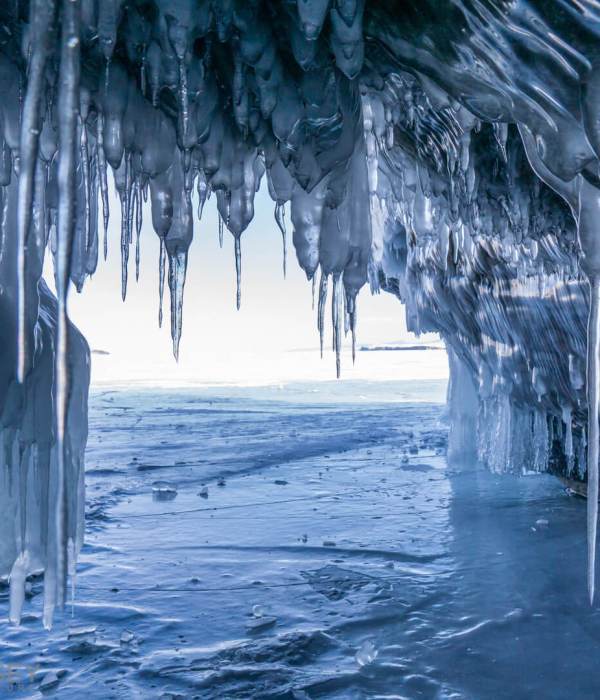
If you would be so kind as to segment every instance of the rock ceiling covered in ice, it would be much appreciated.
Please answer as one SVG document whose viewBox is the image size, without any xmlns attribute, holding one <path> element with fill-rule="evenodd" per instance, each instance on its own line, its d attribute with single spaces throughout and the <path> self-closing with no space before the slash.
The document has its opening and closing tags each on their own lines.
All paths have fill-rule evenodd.
<svg viewBox="0 0 600 700">
<path fill-rule="evenodd" d="M 68 323 L 66 308 L 69 279 L 80 290 L 106 251 L 110 171 L 119 194 L 121 226 L 122 294 L 125 299 L 129 269 L 138 263 L 142 215 L 149 216 L 161 243 L 159 297 L 166 276 L 171 298 L 171 328 L 175 355 L 180 341 L 187 254 L 207 197 L 215 195 L 223 226 L 234 236 L 240 304 L 241 237 L 253 216 L 253 198 L 265 176 L 283 236 L 290 231 L 297 260 L 309 278 L 319 277 L 318 324 L 323 337 L 328 286 L 337 358 L 345 329 L 355 331 L 357 294 L 364 285 L 393 292 L 406 302 L 410 328 L 440 332 L 451 353 L 453 416 L 469 423 L 479 458 L 494 468 L 545 469 L 549 465 L 582 479 L 589 472 L 590 587 L 592 591 L 597 492 L 600 257 L 600 2 L 590 0 L 9 0 L 0 4 L 0 280 L 2 440 L 0 514 L 0 573 L 12 571 L 14 618 L 22 601 L 21 583 L 28 571 L 46 566 L 46 623 L 60 600 L 81 539 L 81 483 L 89 363 L 84 340 Z M 49 247 L 54 259 L 58 301 L 40 281 L 44 254 Z M 586 321 L 591 300 L 588 361 L 589 423 L 585 393 Z"/>
</svg>

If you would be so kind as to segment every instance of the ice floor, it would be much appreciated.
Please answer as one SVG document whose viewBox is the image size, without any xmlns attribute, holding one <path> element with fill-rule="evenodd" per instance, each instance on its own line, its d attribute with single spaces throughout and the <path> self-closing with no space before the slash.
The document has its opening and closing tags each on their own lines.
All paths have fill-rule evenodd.
<svg viewBox="0 0 600 700">
<path fill-rule="evenodd" d="M 87 476 L 87 536 L 79 567 L 74 602 L 47 635 L 40 624 L 41 581 L 33 581 L 22 627 L 7 626 L 7 589 L 0 589 L 0 698 L 128 699 L 181 698 L 219 699 L 394 698 L 468 698 L 473 700 L 595 698 L 600 696 L 600 615 L 588 606 L 585 584 L 585 502 L 569 496 L 550 476 L 493 476 L 468 466 L 448 469 L 444 456 L 446 433 L 441 417 L 442 382 L 406 383 L 314 388 L 301 385 L 267 389 L 109 390 L 92 393 Z"/>
</svg>

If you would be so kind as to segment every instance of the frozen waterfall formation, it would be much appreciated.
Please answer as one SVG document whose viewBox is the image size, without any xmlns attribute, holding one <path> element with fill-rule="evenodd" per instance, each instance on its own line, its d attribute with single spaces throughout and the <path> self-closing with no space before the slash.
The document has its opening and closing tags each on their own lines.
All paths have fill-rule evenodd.
<svg viewBox="0 0 600 700">
<path fill-rule="evenodd" d="M 309 278 L 318 279 L 318 325 L 323 338 L 328 287 L 337 364 L 344 331 L 355 331 L 357 296 L 363 286 L 395 293 L 405 302 L 411 329 L 439 331 L 449 348 L 451 367 L 452 454 L 476 455 L 494 469 L 553 469 L 588 482 L 589 590 L 593 597 L 598 488 L 600 320 L 600 4 L 593 0 L 8 0 L 0 4 L 0 307 L 3 341 L 0 346 L 0 575 L 11 575 L 11 618 L 19 619 L 27 573 L 45 569 L 45 625 L 65 596 L 67 576 L 73 572 L 82 530 L 82 473 L 89 361 L 85 341 L 69 323 L 66 309 L 69 280 L 80 290 L 107 245 L 109 171 L 113 176 L 120 203 L 123 299 L 127 288 L 130 250 L 133 245 L 138 272 L 142 215 L 147 208 L 160 241 L 159 288 L 161 310 L 166 268 L 175 356 L 180 341 L 187 256 L 206 198 L 215 194 L 223 228 L 234 235 L 240 304 L 241 237 L 253 215 L 253 197 L 265 174 L 285 244 L 287 208 L 298 262 Z M 54 299 L 40 278 L 46 249 L 53 256 L 58 299 Z"/>
</svg>

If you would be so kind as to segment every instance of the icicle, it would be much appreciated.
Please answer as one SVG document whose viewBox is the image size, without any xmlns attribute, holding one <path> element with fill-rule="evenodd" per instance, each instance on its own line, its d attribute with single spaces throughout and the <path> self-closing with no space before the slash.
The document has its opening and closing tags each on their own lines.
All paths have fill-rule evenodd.
<svg viewBox="0 0 600 700">
<path fill-rule="evenodd" d="M 218 217 L 218 231 L 219 243 L 221 249 L 223 246 L 223 220 L 219 212 Z"/>
<path fill-rule="evenodd" d="M 127 207 L 127 241 L 129 246 L 132 243 L 133 237 L 134 213 L 135 187 L 135 182 L 132 171 L 132 154 L 125 154 L 127 161 L 126 166 L 126 183 L 125 187 Z"/>
<path fill-rule="evenodd" d="M 10 589 L 9 598 L 9 619 L 12 624 L 18 624 L 20 623 L 25 591 L 26 578 L 30 567 L 30 556 L 28 550 L 22 550 L 14 563 L 9 576 Z"/>
<path fill-rule="evenodd" d="M 104 152 L 103 137 L 104 122 L 102 113 L 98 111 L 96 126 L 96 139 L 97 159 L 98 179 L 100 186 L 101 197 L 102 201 L 104 233 L 103 242 L 103 250 L 104 258 L 106 261 L 108 247 L 107 238 L 109 215 L 109 205 L 107 175 L 107 165 Z"/>
<path fill-rule="evenodd" d="M 324 324 L 325 307 L 327 298 L 328 282 L 328 275 L 322 270 L 321 272 L 318 302 L 318 328 L 320 339 L 320 355 L 323 359 Z"/>
<path fill-rule="evenodd" d="M 198 174 L 197 182 L 198 204 L 198 208 L 197 212 L 198 220 L 201 220 L 204 206 L 208 196 L 210 195 L 210 190 L 206 178 L 204 171 L 200 170 Z"/>
<path fill-rule="evenodd" d="M 335 273 L 333 280 L 332 309 L 333 335 L 335 356 L 336 356 L 336 375 L 339 380 L 341 373 L 341 354 L 342 332 L 342 315 L 341 311 L 342 297 L 343 290 L 341 273 Z"/>
<path fill-rule="evenodd" d="M 317 280 L 316 276 L 316 272 L 314 272 L 311 280 L 312 294 L 312 310 L 314 311 L 315 307 L 316 287 Z"/>
<path fill-rule="evenodd" d="M 600 277 L 597 273 L 589 276 L 590 288 L 590 304 L 588 324 L 587 353 L 587 390 L 588 412 L 587 491 L 587 528 L 588 562 L 588 591 L 591 605 L 593 603 L 595 590 L 595 567 L 597 532 L 599 483 L 598 482 L 598 466 L 600 433 L 599 425 L 600 379 Z"/>
<path fill-rule="evenodd" d="M 91 191 L 90 164 L 88 146 L 87 132 L 84 115 L 80 119 L 81 136 L 80 143 L 80 158 L 82 170 L 84 187 L 85 209 L 85 216 L 84 227 L 85 253 L 88 253 L 90 246 L 91 220 Z"/>
<path fill-rule="evenodd" d="M 283 276 L 286 277 L 287 257 L 287 236 L 285 220 L 285 203 L 277 203 L 275 209 L 275 218 L 282 235 L 283 249 Z"/>
<path fill-rule="evenodd" d="M 121 250 L 121 292 L 122 300 L 125 301 L 127 289 L 128 271 L 128 257 L 129 253 L 127 231 L 127 216 L 126 195 L 121 193 L 121 240 L 120 244 Z"/>
<path fill-rule="evenodd" d="M 562 409 L 562 419 L 565 425 L 564 453 L 568 460 L 573 457 L 573 445 L 572 422 L 572 410 L 570 406 L 564 406 Z"/>
<path fill-rule="evenodd" d="M 131 189 L 131 154 L 124 154 L 122 167 L 125 169 L 124 186 L 120 188 L 119 193 L 121 201 L 121 278 L 122 300 L 126 299 L 128 276 L 129 246 L 132 238 L 131 232 L 132 226 L 132 219 L 131 212 L 132 208 Z"/>
<path fill-rule="evenodd" d="M 179 347 L 182 330 L 182 320 L 183 298 L 187 264 L 187 251 L 179 252 L 173 255 L 169 254 L 169 283 L 171 299 L 171 331 L 174 357 L 178 362 L 179 352 Z"/>
<path fill-rule="evenodd" d="M 62 0 L 62 31 L 58 106 L 61 117 L 59 121 L 58 204 L 58 222 L 55 270 L 57 297 L 57 320 L 54 391 L 55 403 L 55 440 L 57 475 L 57 489 L 53 519 L 56 541 L 55 564 L 47 567 L 45 577 L 50 585 L 45 589 L 44 612 L 44 626 L 50 628 L 55 604 L 63 605 L 66 592 L 66 526 L 67 522 L 66 497 L 66 470 L 67 448 L 65 436 L 69 399 L 68 334 L 67 298 L 75 220 L 75 178 L 77 145 L 76 141 L 79 100 L 80 56 L 79 26 L 80 20 L 80 5 L 78 0 Z"/>
<path fill-rule="evenodd" d="M 31 45 L 32 52 L 29 60 L 27 86 L 23 107 L 20 130 L 17 220 L 17 303 L 18 310 L 17 327 L 18 338 L 17 380 L 23 383 L 28 362 L 28 355 L 26 325 L 26 249 L 32 214 L 34 177 L 39 148 L 39 137 L 41 129 L 41 108 L 43 92 L 45 84 L 45 71 L 52 35 L 49 28 L 53 26 L 56 6 L 55 0 L 31 0 L 30 7 Z"/>
<path fill-rule="evenodd" d="M 159 307 L 158 322 L 159 328 L 162 327 L 163 313 L 164 282 L 165 278 L 165 265 L 166 249 L 164 240 L 161 236 L 160 242 L 159 263 Z"/>
<path fill-rule="evenodd" d="M 141 185 L 139 179 L 137 179 L 135 185 L 135 194 L 136 214 L 135 218 L 136 228 L 136 249 L 135 253 L 136 271 L 136 282 L 139 281 L 140 259 L 140 239 L 142 224 L 142 198 Z"/>
<path fill-rule="evenodd" d="M 239 236 L 235 236 L 234 240 L 235 252 L 236 278 L 236 305 L 238 311 L 241 305 L 241 240 Z"/>
<path fill-rule="evenodd" d="M 351 334 L 352 350 L 352 359 L 353 365 L 355 364 L 356 354 L 356 325 L 357 317 L 356 298 L 348 298 L 347 301 L 348 314 Z"/>
</svg>

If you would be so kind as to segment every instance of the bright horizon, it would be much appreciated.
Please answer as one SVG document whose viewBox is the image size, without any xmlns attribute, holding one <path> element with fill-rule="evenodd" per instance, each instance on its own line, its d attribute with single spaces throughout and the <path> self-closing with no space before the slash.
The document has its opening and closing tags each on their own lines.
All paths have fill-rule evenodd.
<svg viewBox="0 0 600 700">
<path fill-rule="evenodd" d="M 274 205 L 264 184 L 255 199 L 255 217 L 242 237 L 242 302 L 240 312 L 235 309 L 235 275 L 233 236 L 225 229 L 223 249 L 219 247 L 215 196 L 206 203 L 201 223 L 194 222 L 194 239 L 190 249 L 184 299 L 183 324 L 179 363 L 173 359 L 170 332 L 169 291 L 165 283 L 162 330 L 158 328 L 158 239 L 152 228 L 149 207 L 145 210 L 141 241 L 140 280 L 135 282 L 135 243 L 130 252 L 127 302 L 121 302 L 120 277 L 120 207 L 115 194 L 111 195 L 108 260 L 99 259 L 96 275 L 87 280 L 81 295 L 72 286 L 69 297 L 69 315 L 89 342 L 92 353 L 92 384 L 134 381 L 155 385 L 206 384 L 258 385 L 297 381 L 327 381 L 335 378 L 335 357 L 332 351 L 329 303 L 327 308 L 324 358 L 319 358 L 316 310 L 312 309 L 312 286 L 296 262 L 288 207 L 288 250 L 287 279 L 282 274 L 282 238 L 273 216 Z M 344 342 L 342 357 L 342 380 L 446 379 L 449 374 L 445 352 L 357 352 L 356 365 L 352 364 L 349 335 Z M 388 292 L 372 296 L 367 286 L 358 297 L 357 346 L 397 343 L 432 343 L 438 338 L 429 334 L 418 339 L 406 330 L 404 306 Z M 52 277 L 50 261 L 45 272 L 46 280 Z"/>
</svg>

